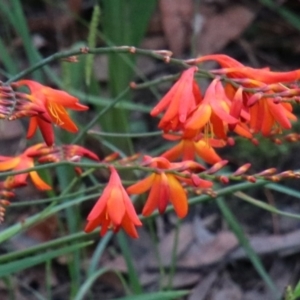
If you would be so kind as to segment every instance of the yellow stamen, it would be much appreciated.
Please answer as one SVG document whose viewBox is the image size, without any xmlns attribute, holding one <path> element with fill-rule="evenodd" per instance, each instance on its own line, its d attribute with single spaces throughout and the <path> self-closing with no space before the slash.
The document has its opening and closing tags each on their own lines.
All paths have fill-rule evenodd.
<svg viewBox="0 0 300 300">
<path fill-rule="evenodd" d="M 48 105 L 49 110 L 51 115 L 55 120 L 55 124 L 60 125 L 58 126 L 62 126 L 64 123 L 60 118 L 58 112 L 63 112 L 60 108 L 58 104 L 54 103 L 51 103 L 51 101 Z"/>
</svg>

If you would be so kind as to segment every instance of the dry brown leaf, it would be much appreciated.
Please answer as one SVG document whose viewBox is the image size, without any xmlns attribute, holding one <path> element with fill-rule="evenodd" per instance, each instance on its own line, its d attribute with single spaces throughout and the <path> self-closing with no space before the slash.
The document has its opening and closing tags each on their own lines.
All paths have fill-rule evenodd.
<svg viewBox="0 0 300 300">
<path fill-rule="evenodd" d="M 188 300 L 202 300 L 206 299 L 206 296 L 209 291 L 216 280 L 218 275 L 218 272 L 214 271 L 215 272 L 212 272 L 202 280 L 194 287 L 189 296 Z"/>
<path fill-rule="evenodd" d="M 178 261 L 177 268 L 192 268 L 192 269 L 201 267 L 208 266 L 215 264 L 223 260 L 232 250 L 238 246 L 238 242 L 234 234 L 230 232 L 223 231 L 216 235 L 215 238 L 202 245 L 199 247 L 193 247 L 190 252 L 185 255 L 182 259 Z"/>
<path fill-rule="evenodd" d="M 127 273 L 127 266 L 124 258 L 121 254 L 114 259 L 105 263 L 104 266 L 110 269 L 116 270 L 123 273 Z"/>
<path fill-rule="evenodd" d="M 183 52 L 188 40 L 190 39 L 191 27 L 191 22 L 193 14 L 193 0 L 187 0 L 183 1 L 181 0 L 159 0 L 159 6 L 161 14 L 162 24 L 163 30 L 165 34 L 168 45 L 168 48 L 172 51 L 175 56 L 180 56 Z"/>
<path fill-rule="evenodd" d="M 290 255 L 299 252 L 300 248 L 300 230 L 299 230 L 283 235 L 273 236 L 275 235 L 265 236 L 255 236 L 249 237 L 249 241 L 252 247 L 256 253 L 260 255 L 264 255 L 279 252 L 281 252 L 281 255 L 289 254 Z M 239 259 L 248 257 L 243 249 L 239 248 L 234 251 L 234 252 L 230 254 L 230 259 Z"/>
<path fill-rule="evenodd" d="M 27 230 L 26 235 L 31 239 L 33 239 L 39 242 L 45 242 L 50 240 L 54 238 L 56 234 L 58 227 L 58 220 L 56 215 L 53 215 L 36 224 L 36 225 Z"/>
<path fill-rule="evenodd" d="M 172 288 L 177 289 L 182 289 L 187 288 L 192 286 L 201 280 L 202 276 L 203 275 L 198 272 L 197 273 L 180 271 L 175 273 L 172 282 Z M 167 276 L 163 281 L 163 286 L 166 286 L 167 288 L 169 279 Z"/>
<path fill-rule="evenodd" d="M 186 223 L 181 226 L 178 234 L 177 253 L 177 258 L 184 253 L 190 246 L 194 240 L 194 234 L 193 229 L 191 223 Z M 164 237 L 159 244 L 158 248 L 159 248 L 160 259 L 163 264 L 167 266 L 171 263 L 172 257 L 172 253 L 174 246 L 175 234 L 176 236 L 175 230 Z M 147 268 L 154 269 L 158 268 L 158 262 L 156 258 L 155 252 L 153 250 L 146 259 L 147 263 Z"/>
<path fill-rule="evenodd" d="M 213 291 L 211 297 L 208 299 L 215 300 L 242 300 L 243 298 L 243 294 L 241 289 L 235 282 L 231 280 L 230 275 L 226 272 L 218 281 L 218 287 L 216 287 Z"/>
<path fill-rule="evenodd" d="M 243 5 L 230 5 L 227 9 L 219 13 L 215 13 L 214 15 L 204 15 L 204 25 L 197 38 L 197 52 L 202 55 L 213 53 L 220 51 L 230 42 L 238 38 L 243 32 L 252 22 L 256 16 L 256 12 Z"/>
</svg>

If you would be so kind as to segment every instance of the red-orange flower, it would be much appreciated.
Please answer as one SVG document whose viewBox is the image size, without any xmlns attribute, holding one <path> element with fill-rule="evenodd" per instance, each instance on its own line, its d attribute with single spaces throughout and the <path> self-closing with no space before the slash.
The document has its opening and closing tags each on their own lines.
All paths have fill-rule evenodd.
<svg viewBox="0 0 300 300">
<path fill-rule="evenodd" d="M 165 112 L 158 126 L 165 131 L 182 129 L 182 127 L 186 120 L 189 113 L 195 108 L 197 103 L 201 100 L 201 93 L 197 84 L 194 80 L 194 74 L 198 68 L 193 67 L 184 71 L 178 80 L 156 106 L 152 109 L 151 114 L 152 116 L 156 116 L 160 113 L 165 110 Z"/>
<path fill-rule="evenodd" d="M 150 167 L 157 168 L 157 171 L 144 179 L 134 184 L 127 188 L 127 192 L 130 194 L 141 194 L 149 190 L 150 190 L 148 197 L 142 212 L 143 216 L 149 216 L 157 207 L 160 213 L 164 213 L 165 210 L 169 201 L 173 204 L 176 214 L 181 218 L 185 217 L 188 211 L 187 195 L 180 181 L 190 184 L 197 185 L 197 187 L 208 188 L 212 186 L 211 182 L 201 179 L 197 176 L 197 180 L 194 180 L 192 174 L 190 180 L 174 174 L 166 172 L 168 170 L 182 170 L 184 168 L 188 168 L 192 165 L 195 169 L 195 163 L 190 164 L 189 162 L 175 163 L 170 163 L 165 157 L 159 157 L 153 158 L 146 156 L 146 162 Z M 204 169 L 201 165 L 197 164 L 198 171 Z M 182 173 L 187 175 L 190 173 L 185 171 Z"/>
<path fill-rule="evenodd" d="M 79 103 L 78 99 L 63 91 L 57 90 L 43 85 L 37 82 L 29 80 L 21 80 L 14 83 L 14 86 L 20 87 L 25 85 L 30 89 L 31 93 L 30 100 L 38 104 L 42 108 L 44 109 L 44 114 L 41 116 L 35 116 L 31 118 L 27 135 L 27 138 L 31 138 L 35 133 L 38 127 L 39 127 L 46 143 L 49 146 L 53 145 L 54 141 L 54 135 L 51 123 L 44 120 L 46 119 L 50 119 L 52 123 L 64 129 L 74 133 L 78 131 L 78 129 L 67 113 L 66 108 L 69 108 L 74 110 L 83 111 L 88 109 L 88 107 Z"/>
<path fill-rule="evenodd" d="M 222 73 L 227 75 L 228 77 L 235 78 L 247 78 L 252 79 L 268 84 L 276 83 L 289 82 L 295 81 L 300 79 L 300 70 L 296 70 L 287 72 L 274 72 L 269 70 L 269 68 L 254 68 L 245 66 L 239 62 L 232 58 L 226 55 L 222 54 L 215 54 L 211 55 L 208 55 L 197 58 L 196 61 L 198 63 L 209 60 L 214 60 L 218 62 L 223 68 Z"/>
<path fill-rule="evenodd" d="M 218 138 L 226 139 L 227 124 L 232 124 L 237 125 L 238 119 L 230 115 L 230 100 L 226 97 L 225 91 L 219 78 L 215 78 L 211 83 L 207 89 L 205 95 L 203 99 L 197 106 L 197 107 L 189 117 L 186 122 L 184 126 L 186 132 L 198 134 L 199 130 L 204 129 L 205 133 L 210 133 Z"/>
<path fill-rule="evenodd" d="M 135 226 L 141 226 L 142 224 L 135 211 L 132 203 L 121 182 L 119 175 L 114 167 L 110 167 L 110 171 L 111 173 L 109 181 L 103 192 L 87 218 L 88 222 L 85 228 L 86 233 L 93 231 L 96 227 L 101 226 L 100 233 L 102 237 L 110 227 L 114 232 L 118 232 L 121 227 L 125 230 L 127 234 L 136 239 L 138 236 Z"/>
<path fill-rule="evenodd" d="M 8 170 L 19 171 L 34 167 L 34 160 L 31 156 L 31 152 L 34 151 L 43 146 L 43 144 L 38 144 L 33 146 L 26 149 L 21 155 L 14 157 L 0 156 L 0 171 L 6 171 Z M 37 188 L 41 190 L 50 190 L 51 188 L 47 183 L 42 180 L 36 171 L 31 171 L 28 173 L 24 173 L 13 176 L 14 185 L 19 185 L 25 184 L 26 180 L 29 174 L 32 181 Z"/>
<path fill-rule="evenodd" d="M 191 137 L 184 133 L 183 136 L 178 136 L 167 134 L 169 135 L 164 135 L 165 138 L 171 140 L 180 140 L 178 144 L 166 151 L 159 156 L 166 158 L 170 161 L 174 161 L 180 158 L 185 161 L 186 160 L 194 160 L 196 155 L 197 155 L 206 162 L 210 164 L 214 164 L 222 160 L 219 156 L 215 151 L 213 147 L 221 147 L 225 146 L 225 142 L 221 140 L 209 139 L 204 138 L 200 139 L 196 137 Z"/>
<path fill-rule="evenodd" d="M 240 92 L 242 95 L 244 108 L 248 109 L 250 116 L 249 127 L 256 133 L 260 132 L 264 135 L 267 136 L 271 134 L 273 129 L 277 132 L 282 129 L 291 129 L 291 121 L 297 120 L 296 116 L 292 113 L 292 106 L 288 103 L 274 103 L 274 98 L 263 97 L 265 89 L 270 94 L 273 88 L 275 89 L 280 88 L 279 83 L 284 82 L 289 82 L 297 80 L 300 78 L 300 70 L 297 70 L 289 72 L 272 72 L 267 68 L 257 69 L 245 66 L 228 56 L 216 54 L 217 55 L 208 55 L 199 58 L 195 61 L 200 62 L 207 60 L 216 60 L 223 68 L 220 72 L 230 78 L 246 80 L 244 82 L 240 82 L 241 87 L 252 88 L 258 88 L 258 94 L 244 93 L 240 87 Z M 236 125 L 235 130 L 239 134 L 250 137 L 245 126 L 245 123 Z M 236 88 L 232 86 L 228 83 L 225 88 L 227 96 L 231 95 L 232 96 L 237 93 Z M 238 125 L 243 125 L 242 128 Z"/>
</svg>

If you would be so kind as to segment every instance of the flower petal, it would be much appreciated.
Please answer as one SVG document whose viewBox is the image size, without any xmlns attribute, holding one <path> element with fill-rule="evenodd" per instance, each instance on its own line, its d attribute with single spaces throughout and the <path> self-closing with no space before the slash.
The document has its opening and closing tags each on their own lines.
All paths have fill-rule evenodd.
<svg viewBox="0 0 300 300">
<path fill-rule="evenodd" d="M 155 174 L 151 174 L 151 175 L 136 183 L 130 186 L 126 189 L 129 194 L 139 194 L 143 193 L 151 188 L 152 185 L 155 178 Z"/>
<path fill-rule="evenodd" d="M 171 174 L 167 174 L 168 181 L 170 189 L 170 200 L 174 207 L 175 211 L 179 218 L 181 218 L 185 217 L 188 211 L 188 206 L 187 197 L 186 193 L 183 188 L 179 181 Z"/>
<path fill-rule="evenodd" d="M 107 202 L 107 212 L 111 220 L 114 225 L 119 226 L 121 223 L 125 213 L 125 207 L 122 195 L 122 191 L 117 187 L 113 187 L 111 193 Z"/>
<path fill-rule="evenodd" d="M 206 143 L 202 140 L 201 140 L 196 143 L 195 144 L 195 148 L 198 155 L 206 162 L 210 164 L 214 164 L 222 160 L 211 146 Z"/>
<path fill-rule="evenodd" d="M 31 178 L 31 179 L 36 187 L 40 190 L 51 190 L 52 188 L 52 187 L 48 185 L 45 181 L 43 181 L 36 171 L 31 171 L 29 174 Z"/>
</svg>

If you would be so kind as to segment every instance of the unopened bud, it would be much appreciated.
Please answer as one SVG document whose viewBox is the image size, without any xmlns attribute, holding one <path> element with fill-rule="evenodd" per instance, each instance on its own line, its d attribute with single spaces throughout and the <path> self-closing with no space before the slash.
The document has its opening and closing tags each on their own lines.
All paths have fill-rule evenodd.
<svg viewBox="0 0 300 300">
<path fill-rule="evenodd" d="M 282 144 L 282 140 L 281 140 L 278 138 L 273 138 L 271 139 L 273 143 L 277 145 L 281 145 Z"/>
<path fill-rule="evenodd" d="M 119 153 L 115 152 L 107 156 L 103 159 L 103 162 L 110 162 L 115 160 L 119 157 Z"/>
<path fill-rule="evenodd" d="M 263 93 L 255 93 L 257 94 L 253 94 L 249 99 L 247 103 L 247 106 L 250 107 L 252 106 L 263 97 Z"/>
<path fill-rule="evenodd" d="M 296 176 L 296 175 L 292 170 L 289 170 L 282 172 L 276 175 L 279 176 L 281 178 L 295 178 Z"/>
<path fill-rule="evenodd" d="M 227 139 L 227 144 L 230 146 L 234 146 L 235 145 L 235 141 L 234 138 L 230 137 Z"/>
<path fill-rule="evenodd" d="M 60 60 L 67 62 L 73 63 L 77 63 L 78 61 L 78 60 L 77 56 L 71 56 L 69 57 L 63 58 Z"/>
<path fill-rule="evenodd" d="M 130 82 L 129 85 L 129 86 L 131 89 L 135 89 L 137 86 L 138 85 L 134 82 Z"/>
<path fill-rule="evenodd" d="M 299 140 L 299 134 L 293 133 L 289 134 L 285 137 L 285 139 L 286 141 L 291 142 L 295 142 Z"/>
<path fill-rule="evenodd" d="M 1 199 L 0 201 L 0 205 L 7 206 L 9 206 L 10 205 L 10 201 L 9 201 L 5 199 Z"/>
<path fill-rule="evenodd" d="M 274 174 L 278 171 L 277 170 L 276 168 L 269 168 L 271 169 L 267 169 L 261 172 L 256 174 L 256 176 L 260 176 L 264 177 L 265 176 L 269 176 Z"/>
<path fill-rule="evenodd" d="M 280 181 L 280 177 L 276 175 L 272 176 L 271 175 L 268 179 L 274 182 L 276 182 Z"/>
<path fill-rule="evenodd" d="M 204 173 L 208 174 L 213 174 L 217 172 L 225 166 L 228 162 L 227 160 L 223 160 L 215 164 L 209 169 Z"/>
<path fill-rule="evenodd" d="M 229 182 L 229 178 L 226 176 L 223 175 L 219 176 L 219 178 L 220 182 L 224 184 L 228 184 Z"/>
<path fill-rule="evenodd" d="M 256 178 L 253 176 L 246 176 L 245 179 L 250 182 L 255 183 L 256 182 Z"/>
<path fill-rule="evenodd" d="M 89 48 L 87 47 L 81 47 L 80 50 L 80 52 L 84 54 L 88 54 L 89 52 Z"/>
<path fill-rule="evenodd" d="M 251 166 L 251 164 L 249 163 L 247 163 L 237 169 L 232 175 L 235 176 L 239 176 L 247 172 Z"/>
</svg>

